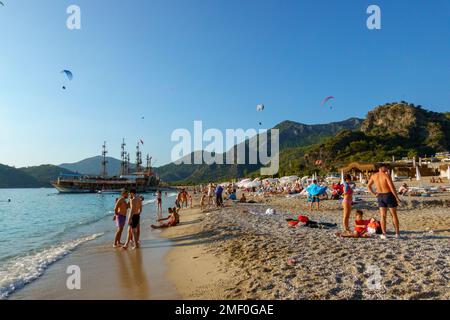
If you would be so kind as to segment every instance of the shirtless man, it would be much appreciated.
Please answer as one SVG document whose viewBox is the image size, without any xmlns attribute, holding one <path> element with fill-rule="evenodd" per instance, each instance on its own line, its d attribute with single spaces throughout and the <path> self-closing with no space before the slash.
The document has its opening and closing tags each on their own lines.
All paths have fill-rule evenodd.
<svg viewBox="0 0 450 320">
<path fill-rule="evenodd" d="M 396 238 L 399 238 L 400 232 L 399 221 L 397 215 L 397 208 L 400 204 L 400 200 L 393 182 L 385 165 L 383 165 L 379 168 L 379 172 L 372 175 L 368 184 L 368 189 L 371 193 L 377 197 L 378 201 L 378 206 L 380 211 L 381 219 L 381 224 L 382 232 L 381 239 L 387 239 L 386 234 L 386 217 L 388 207 L 392 217 L 396 232 Z M 374 183 L 376 187 L 376 191 L 375 193 L 372 187 Z"/>
<path fill-rule="evenodd" d="M 130 212 L 129 221 L 128 234 L 126 242 L 122 248 L 127 249 L 132 239 L 134 240 L 135 248 L 139 248 L 140 215 L 142 211 L 142 203 L 141 198 L 136 196 L 136 190 L 130 190 Z"/>
<path fill-rule="evenodd" d="M 113 219 L 116 223 L 117 229 L 113 246 L 115 248 L 121 245 L 120 241 L 121 239 L 122 234 L 126 221 L 127 211 L 129 207 L 129 205 L 127 202 L 128 195 L 128 191 L 126 190 L 122 190 L 121 195 L 121 196 L 116 202 L 114 210 L 114 215 Z"/>
</svg>

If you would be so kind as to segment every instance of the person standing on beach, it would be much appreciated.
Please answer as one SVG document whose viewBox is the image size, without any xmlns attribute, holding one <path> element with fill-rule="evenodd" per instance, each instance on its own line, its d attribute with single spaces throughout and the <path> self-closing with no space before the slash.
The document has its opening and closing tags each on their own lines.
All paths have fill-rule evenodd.
<svg viewBox="0 0 450 320">
<path fill-rule="evenodd" d="M 208 186 L 208 205 L 211 205 L 213 202 L 213 197 L 215 189 L 213 184 L 211 183 L 209 183 Z"/>
<path fill-rule="evenodd" d="M 141 198 L 136 196 L 136 190 L 130 190 L 130 214 L 129 221 L 128 234 L 126 242 L 122 248 L 127 249 L 132 239 L 134 240 L 135 248 L 139 248 L 139 244 L 140 240 L 139 238 L 140 234 L 140 215 L 142 211 L 142 203 Z"/>
<path fill-rule="evenodd" d="M 351 232 L 349 225 L 349 219 L 351 214 L 353 201 L 353 190 L 350 185 L 351 180 L 352 181 L 351 177 L 348 173 L 345 177 L 343 193 L 343 198 L 342 202 L 343 210 L 343 225 L 344 233 L 346 234 L 350 234 Z"/>
<path fill-rule="evenodd" d="M 216 206 L 219 207 L 223 207 L 223 192 L 224 188 L 219 184 L 215 190 L 216 198 Z"/>
<path fill-rule="evenodd" d="M 397 208 L 401 202 L 398 195 L 394 184 L 388 171 L 387 165 L 383 165 L 379 168 L 379 172 L 375 173 L 370 179 L 368 185 L 368 189 L 371 193 L 377 197 L 378 201 L 378 206 L 380 211 L 381 219 L 381 224 L 382 232 L 381 239 L 387 239 L 386 234 L 386 220 L 387 210 L 388 208 L 391 214 L 396 232 L 396 238 L 400 238 L 400 229 L 399 222 L 397 214 Z M 376 189 L 376 193 L 372 188 L 375 183 Z"/>
<path fill-rule="evenodd" d="M 121 242 L 120 242 L 124 226 L 125 226 L 126 221 L 127 211 L 129 207 L 129 205 L 127 201 L 128 195 L 128 191 L 124 189 L 121 193 L 121 198 L 117 199 L 114 210 L 114 215 L 113 219 L 116 223 L 117 229 L 113 246 L 115 248 L 121 245 Z"/>
<path fill-rule="evenodd" d="M 157 210 L 158 212 L 162 212 L 162 194 L 160 190 L 158 190 L 157 193 Z"/>
</svg>

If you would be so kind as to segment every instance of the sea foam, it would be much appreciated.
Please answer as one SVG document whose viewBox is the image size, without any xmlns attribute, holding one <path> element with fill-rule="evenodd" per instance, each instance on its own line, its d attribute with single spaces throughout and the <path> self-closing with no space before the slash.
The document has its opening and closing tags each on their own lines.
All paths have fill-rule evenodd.
<svg viewBox="0 0 450 320">
<path fill-rule="evenodd" d="M 100 233 L 84 237 L 47 248 L 46 249 L 34 252 L 27 255 L 13 258 L 0 265 L 0 299 L 6 299 L 9 295 L 40 277 L 50 265 L 56 262 L 64 257 L 82 244 L 96 239 L 102 236 L 104 233 Z"/>
</svg>

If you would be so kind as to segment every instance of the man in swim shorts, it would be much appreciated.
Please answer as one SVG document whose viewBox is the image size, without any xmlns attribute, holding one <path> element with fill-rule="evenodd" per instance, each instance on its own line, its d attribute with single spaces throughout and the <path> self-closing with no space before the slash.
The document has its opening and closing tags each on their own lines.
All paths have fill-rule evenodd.
<svg viewBox="0 0 450 320">
<path fill-rule="evenodd" d="M 368 185 L 368 189 L 371 193 L 377 197 L 379 210 L 380 209 L 382 234 L 380 238 L 383 239 L 387 239 L 386 234 L 386 219 L 387 211 L 389 208 L 390 214 L 391 214 L 396 232 L 396 238 L 400 238 L 400 229 L 399 222 L 397 214 L 397 208 L 400 204 L 400 200 L 395 187 L 394 183 L 393 183 L 388 169 L 386 165 L 382 165 L 379 169 L 379 172 L 375 173 L 370 179 Z M 376 193 L 372 188 L 375 183 Z"/>
<path fill-rule="evenodd" d="M 127 249 L 132 239 L 134 240 L 135 248 L 139 248 L 139 244 L 140 222 L 140 215 L 142 211 L 142 202 L 141 198 L 136 196 L 136 190 L 132 189 L 130 192 L 130 214 L 129 221 L 128 234 L 126 242 L 122 248 Z"/>
<path fill-rule="evenodd" d="M 124 189 L 123 189 L 121 193 L 121 197 L 116 201 L 114 212 L 114 217 L 113 219 L 116 223 L 117 230 L 115 236 L 115 238 L 113 246 L 115 248 L 121 245 L 121 243 L 120 242 L 124 226 L 125 226 L 126 220 L 127 211 L 129 207 L 129 205 L 127 201 L 128 195 L 128 191 Z"/>
</svg>

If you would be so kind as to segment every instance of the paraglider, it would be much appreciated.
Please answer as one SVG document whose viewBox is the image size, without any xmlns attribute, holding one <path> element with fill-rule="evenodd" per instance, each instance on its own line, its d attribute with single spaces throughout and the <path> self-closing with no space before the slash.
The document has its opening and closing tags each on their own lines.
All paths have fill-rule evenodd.
<svg viewBox="0 0 450 320">
<path fill-rule="evenodd" d="M 264 104 L 258 104 L 256 107 L 257 112 L 261 112 L 264 111 L 265 107 Z M 260 120 L 259 125 L 262 126 L 262 122 Z"/>
<path fill-rule="evenodd" d="M 72 81 L 73 79 L 73 73 L 71 71 L 67 70 L 62 70 L 61 73 L 62 73 L 66 76 L 68 80 Z M 65 90 L 66 90 L 66 86 L 63 86 L 62 89 Z"/>
<path fill-rule="evenodd" d="M 327 97 L 323 100 L 322 105 L 323 107 L 328 102 L 333 99 L 335 99 L 334 96 L 329 96 Z M 330 110 L 331 109 L 334 107 L 330 106 Z"/>
</svg>

